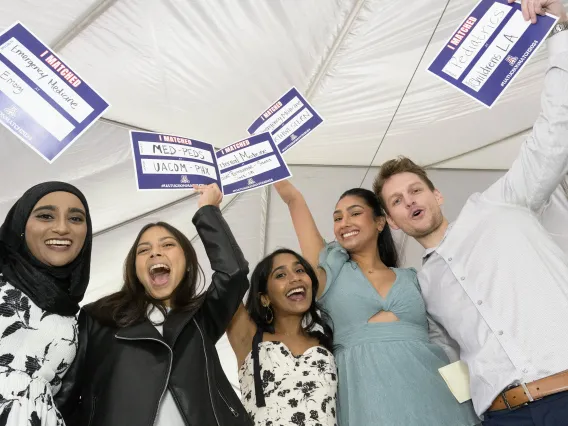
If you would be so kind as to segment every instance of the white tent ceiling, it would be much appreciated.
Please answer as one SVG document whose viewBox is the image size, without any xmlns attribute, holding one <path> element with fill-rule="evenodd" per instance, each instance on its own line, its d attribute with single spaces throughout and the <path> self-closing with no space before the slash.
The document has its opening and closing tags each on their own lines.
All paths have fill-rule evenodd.
<svg viewBox="0 0 568 426">
<path fill-rule="evenodd" d="M 198 0 L 84 0 L 80 1 L 4 0 L 0 2 L 0 32 L 18 20 L 57 52 L 112 105 L 108 112 L 51 166 L 2 127 L 0 131 L 0 218 L 29 185 L 53 179 L 71 182 L 84 191 L 91 206 L 95 230 L 92 276 L 86 299 L 87 303 L 120 287 L 122 260 L 141 225 L 154 220 L 167 220 L 192 236 L 196 234 L 190 220 L 196 209 L 196 198 L 186 191 L 137 192 L 127 129 L 136 128 L 196 138 L 220 147 L 247 136 L 246 128 L 271 102 L 295 85 L 325 119 L 325 123 L 284 156 L 294 174 L 293 181 L 304 193 L 325 236 L 331 239 L 331 212 L 338 195 L 346 188 L 369 185 L 380 163 L 401 153 L 432 169 L 432 177 L 447 196 L 446 214 L 453 219 L 469 193 L 485 188 L 510 166 L 524 137 L 539 112 L 539 95 L 546 63 L 546 48 L 540 50 L 492 110 L 488 110 L 424 71 L 449 35 L 475 4 L 464 0 Z M 260 189 L 224 200 L 224 213 L 252 267 L 264 253 L 280 245 L 298 248 L 285 207 L 271 190 Z M 408 265 L 419 266 L 419 248 L 398 236 Z M 225 340 L 219 344 L 231 379 L 235 382 L 236 372 Z M 194 240 L 207 271 L 208 263 L 198 239 Z"/>
</svg>

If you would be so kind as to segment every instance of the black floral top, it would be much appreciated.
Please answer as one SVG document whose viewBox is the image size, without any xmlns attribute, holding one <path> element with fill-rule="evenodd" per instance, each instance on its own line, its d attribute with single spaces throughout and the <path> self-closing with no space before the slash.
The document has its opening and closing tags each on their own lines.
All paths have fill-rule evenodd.
<svg viewBox="0 0 568 426">
<path fill-rule="evenodd" d="M 265 407 L 257 407 L 253 374 L 253 360 L 250 353 L 239 370 L 239 375 L 243 404 L 252 417 L 256 426 L 337 426 L 336 413 L 337 381 L 337 372 L 334 357 L 328 350 L 320 346 L 311 347 L 302 355 L 295 357 L 282 342 L 264 341 L 259 346 L 260 371 L 265 401 Z"/>
<path fill-rule="evenodd" d="M 53 401 L 53 397 L 61 387 L 61 380 L 76 355 L 77 347 L 77 322 L 75 317 L 64 317 L 46 312 L 37 307 L 26 295 L 5 281 L 4 277 L 0 274 L 0 426 L 64 426 L 64 422 Z"/>
</svg>

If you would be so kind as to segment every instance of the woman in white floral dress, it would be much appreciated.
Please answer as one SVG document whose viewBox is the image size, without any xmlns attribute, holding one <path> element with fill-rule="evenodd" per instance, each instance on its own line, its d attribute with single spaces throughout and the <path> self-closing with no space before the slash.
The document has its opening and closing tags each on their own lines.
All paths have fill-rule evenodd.
<svg viewBox="0 0 568 426">
<path fill-rule="evenodd" d="M 257 426 L 337 426 L 336 413 L 337 371 L 332 349 L 333 334 L 328 322 L 329 318 L 314 300 L 319 287 L 316 273 L 300 255 L 288 249 L 280 249 L 269 255 L 258 264 L 251 277 L 251 287 L 246 305 L 241 305 L 227 332 L 229 340 L 236 354 L 239 367 L 239 378 L 243 403 Z"/>
<path fill-rule="evenodd" d="M 77 348 L 77 325 L 76 316 L 89 280 L 92 234 L 92 229 L 87 203 L 82 193 L 72 185 L 59 182 L 48 182 L 34 186 L 25 193 L 10 210 L 0 230 L 0 426 L 63 426 L 64 422 L 53 401 L 53 397 L 61 387 L 61 380 L 75 356 Z"/>
</svg>

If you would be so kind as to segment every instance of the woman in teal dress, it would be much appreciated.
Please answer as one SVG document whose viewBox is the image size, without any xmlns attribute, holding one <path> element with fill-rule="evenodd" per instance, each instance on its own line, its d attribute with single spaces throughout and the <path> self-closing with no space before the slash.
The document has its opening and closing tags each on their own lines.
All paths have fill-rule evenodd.
<svg viewBox="0 0 568 426">
<path fill-rule="evenodd" d="M 326 244 L 319 232 L 303 196 L 288 180 L 273 185 L 288 206 L 303 255 L 318 271 L 320 284 L 317 298 L 333 319 L 336 348 L 335 355 L 339 373 L 338 408 L 339 426 L 471 426 L 480 423 L 470 402 L 458 403 L 437 370 L 450 362 L 443 349 L 429 341 L 429 324 L 415 269 L 399 268 L 395 245 L 378 201 L 372 192 L 361 188 L 350 189 L 340 197 L 333 214 L 335 242 Z"/>
</svg>

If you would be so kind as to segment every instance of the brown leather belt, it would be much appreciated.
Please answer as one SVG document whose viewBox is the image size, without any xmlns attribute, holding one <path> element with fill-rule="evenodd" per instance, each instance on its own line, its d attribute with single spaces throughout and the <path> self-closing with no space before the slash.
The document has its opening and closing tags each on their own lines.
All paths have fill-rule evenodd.
<svg viewBox="0 0 568 426">
<path fill-rule="evenodd" d="M 525 385 L 528 390 L 530 398 L 522 385 L 503 391 L 494 401 L 490 407 L 489 411 L 503 410 L 507 409 L 511 410 L 527 404 L 533 400 L 538 400 L 550 395 L 556 394 L 561 392 L 568 391 L 568 370 L 530 383 Z"/>
</svg>

